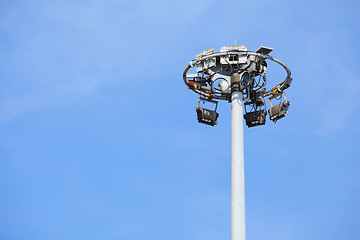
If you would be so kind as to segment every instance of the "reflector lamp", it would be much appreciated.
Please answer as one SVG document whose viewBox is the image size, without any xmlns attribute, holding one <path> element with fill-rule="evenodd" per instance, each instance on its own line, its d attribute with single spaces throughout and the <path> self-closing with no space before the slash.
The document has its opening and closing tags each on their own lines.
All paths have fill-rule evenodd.
<svg viewBox="0 0 360 240">
<path fill-rule="evenodd" d="M 249 112 L 244 115 L 245 121 L 246 119 L 246 124 L 248 127 L 252 127 L 262 125 L 264 125 L 266 120 L 266 110 L 258 110 L 260 111 Z"/>
<path fill-rule="evenodd" d="M 268 110 L 270 116 L 270 120 L 274 121 L 275 122 L 280 119 L 286 116 L 288 109 L 290 105 L 290 102 L 288 101 L 284 101 L 272 107 Z"/>
<path fill-rule="evenodd" d="M 219 115 L 216 111 L 211 110 L 200 107 L 198 107 L 196 108 L 197 118 L 198 122 L 201 123 L 206 124 L 212 126 L 217 125 L 217 119 Z"/>
<path fill-rule="evenodd" d="M 219 115 L 216 111 L 218 102 L 210 99 L 200 97 L 196 108 L 197 118 L 198 122 L 212 126 L 217 125 L 217 119 Z M 215 104 L 215 110 L 205 109 L 207 108 L 200 107 L 200 103 L 202 99 L 203 103 L 207 102 Z"/>
</svg>

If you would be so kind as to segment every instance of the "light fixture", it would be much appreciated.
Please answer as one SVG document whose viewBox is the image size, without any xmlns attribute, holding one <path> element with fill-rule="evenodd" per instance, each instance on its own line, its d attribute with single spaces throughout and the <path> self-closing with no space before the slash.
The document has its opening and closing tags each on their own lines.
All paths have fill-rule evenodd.
<svg viewBox="0 0 360 240">
<path fill-rule="evenodd" d="M 200 97 L 196 108 L 197 118 L 198 122 L 201 123 L 212 126 L 217 125 L 217 119 L 219 115 L 216 111 L 218 102 L 216 101 Z M 203 101 L 210 102 L 215 104 L 215 110 L 212 110 L 204 108 L 199 106 L 201 100 Z"/>
<path fill-rule="evenodd" d="M 274 121 L 275 122 L 280 119 L 286 116 L 288 109 L 290 105 L 290 102 L 286 100 L 286 101 L 280 103 L 276 105 L 271 107 L 268 111 L 270 116 L 270 120 Z"/>
<path fill-rule="evenodd" d="M 264 96 L 266 92 L 266 89 L 265 88 L 261 88 L 255 91 L 251 91 L 251 95 L 250 97 L 252 102 L 257 106 L 261 106 L 265 104 L 265 101 Z"/>
<path fill-rule="evenodd" d="M 252 127 L 262 125 L 264 125 L 266 120 L 266 114 L 267 114 L 265 109 L 256 111 L 253 112 L 249 112 L 244 115 L 245 121 L 246 119 L 246 124 L 248 127 Z"/>
<path fill-rule="evenodd" d="M 229 83 L 227 81 L 223 80 L 222 80 L 218 82 L 219 89 L 220 91 L 224 91 L 228 89 L 229 87 Z"/>
</svg>

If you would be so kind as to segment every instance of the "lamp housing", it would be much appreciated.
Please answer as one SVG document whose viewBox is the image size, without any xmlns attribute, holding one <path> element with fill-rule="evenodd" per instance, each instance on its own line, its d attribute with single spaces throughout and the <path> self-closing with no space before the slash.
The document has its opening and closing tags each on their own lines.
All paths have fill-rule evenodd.
<svg viewBox="0 0 360 240">
<path fill-rule="evenodd" d="M 287 113 L 290 105 L 290 102 L 288 101 L 284 101 L 272 107 L 268 110 L 270 116 L 270 120 L 274 121 L 275 122 L 280 119 L 286 116 Z"/>
<path fill-rule="evenodd" d="M 246 125 L 249 127 L 253 127 L 261 125 L 264 125 L 266 121 L 266 114 L 267 114 L 265 109 L 261 110 L 246 113 L 245 115 L 244 113 L 244 117 L 246 121 Z"/>
<path fill-rule="evenodd" d="M 198 122 L 201 123 L 206 124 L 212 126 L 217 125 L 217 119 L 219 115 L 216 111 L 211 110 L 200 107 L 198 107 L 196 108 L 197 118 Z"/>
</svg>

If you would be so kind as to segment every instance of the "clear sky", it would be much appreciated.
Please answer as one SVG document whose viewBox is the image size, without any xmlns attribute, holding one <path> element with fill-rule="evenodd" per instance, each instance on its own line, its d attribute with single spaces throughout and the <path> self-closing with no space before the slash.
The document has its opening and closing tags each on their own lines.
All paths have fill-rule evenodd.
<svg viewBox="0 0 360 240">
<path fill-rule="evenodd" d="M 221 240 L 230 238 L 230 103 L 219 103 L 219 126 L 213 127 L 197 124 L 195 112 L 197 95 L 187 89 L 182 80 L 183 70 L 196 54 L 209 48 L 234 45 L 235 41 L 253 51 L 262 45 L 274 48 L 272 55 L 284 61 L 292 70 L 293 82 L 286 95 L 292 103 L 287 117 L 274 124 L 268 120 L 266 125 L 245 130 L 245 159 L 247 238 L 251 240 L 319 240 L 360 239 L 360 156 L 360 131 L 359 71 L 360 1 L 259 1 L 225 1 L 198 0 L 166 1 L 65 0 L 41 1 L 0 1 L 0 240 L 7 240 L 145 240 Z M 284 80 L 285 72 L 278 66 L 269 63 L 268 76 L 270 85 Z"/>
</svg>

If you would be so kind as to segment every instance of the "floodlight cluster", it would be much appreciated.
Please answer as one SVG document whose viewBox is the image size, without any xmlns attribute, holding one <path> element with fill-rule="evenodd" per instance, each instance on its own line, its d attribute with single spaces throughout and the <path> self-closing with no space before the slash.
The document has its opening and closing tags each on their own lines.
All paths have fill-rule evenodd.
<svg viewBox="0 0 360 240">
<path fill-rule="evenodd" d="M 215 99 L 231 101 L 231 92 L 238 91 L 242 93 L 245 110 L 244 118 L 248 127 L 253 127 L 265 124 L 267 112 L 271 118 L 269 119 L 275 122 L 280 119 L 286 116 L 290 103 L 286 98 L 284 90 L 290 87 L 292 81 L 290 69 L 279 60 L 268 55 L 274 49 L 266 47 L 261 47 L 255 52 L 248 51 L 245 46 L 231 46 L 229 47 L 222 47 L 219 52 L 214 52 L 214 49 L 210 49 L 201 53 L 197 54 L 195 60 L 192 60 L 185 70 L 183 76 L 184 81 L 188 88 L 201 95 L 196 108 L 198 122 L 213 126 L 217 124 L 218 113 L 214 110 L 207 109 L 200 106 L 200 102 L 211 102 L 217 104 Z M 286 70 L 287 74 L 285 80 L 276 85 L 268 91 L 266 91 L 267 80 L 266 76 L 267 64 L 266 60 L 270 60 L 279 64 Z M 266 96 L 269 99 L 270 109 L 267 111 L 265 101 Z M 191 68 L 195 69 L 196 73 L 187 73 Z M 280 102 L 273 106 L 272 101 Z"/>
</svg>

